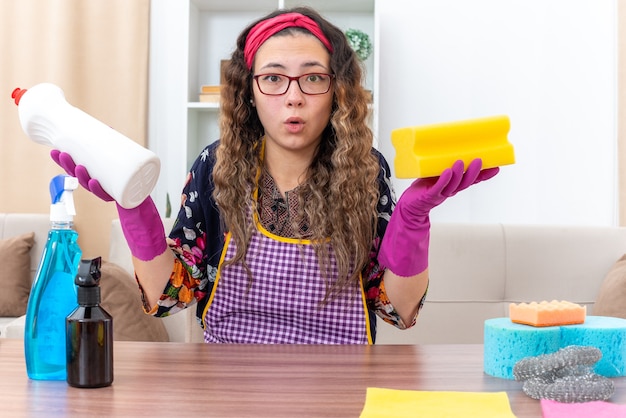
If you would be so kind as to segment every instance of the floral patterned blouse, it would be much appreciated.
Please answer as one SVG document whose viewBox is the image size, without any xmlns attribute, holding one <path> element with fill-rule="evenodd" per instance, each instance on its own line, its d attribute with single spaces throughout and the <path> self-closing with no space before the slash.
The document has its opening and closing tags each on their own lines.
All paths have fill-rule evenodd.
<svg viewBox="0 0 626 418">
<path fill-rule="evenodd" d="M 219 211 L 212 195 L 214 188 L 212 173 L 215 162 L 215 151 L 219 142 L 214 142 L 203 150 L 192 166 L 183 189 L 181 208 L 168 239 L 169 248 L 176 254 L 176 262 L 169 281 L 158 303 L 153 307 L 147 306 L 144 298 L 144 309 L 150 314 L 161 317 L 168 316 L 188 307 L 195 303 L 197 320 L 202 324 L 202 315 L 214 285 L 223 248 L 225 234 L 221 223 Z M 401 329 L 413 326 L 417 318 L 417 313 L 410 324 L 405 324 L 387 298 L 384 287 L 383 277 L 384 269 L 379 266 L 377 259 L 377 252 L 395 204 L 395 198 L 390 176 L 390 169 L 383 155 L 373 148 L 372 151 L 379 159 L 380 169 L 378 180 L 380 195 L 378 206 L 378 220 L 377 231 L 370 255 L 370 261 L 362 270 L 362 277 L 370 319 L 371 333 L 374 339 L 376 327 L 375 314 L 387 322 Z M 423 305 L 425 295 L 420 302 L 418 314 Z"/>
</svg>

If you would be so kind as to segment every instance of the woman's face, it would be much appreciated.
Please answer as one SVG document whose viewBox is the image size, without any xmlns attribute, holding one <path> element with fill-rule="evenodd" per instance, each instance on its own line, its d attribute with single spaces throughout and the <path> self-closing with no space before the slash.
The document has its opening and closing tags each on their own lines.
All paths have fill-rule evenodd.
<svg viewBox="0 0 626 418">
<path fill-rule="evenodd" d="M 259 118 L 265 130 L 266 148 L 278 147 L 283 151 L 309 154 L 312 156 L 321 139 L 322 133 L 329 121 L 332 107 L 333 93 L 332 87 L 326 94 L 312 95 L 304 94 L 294 79 L 285 94 L 277 96 L 264 95 L 258 88 L 257 82 L 253 81 L 253 97 Z M 295 77 L 309 73 L 331 73 L 329 52 L 315 36 L 300 33 L 276 36 L 267 39 L 257 51 L 254 62 L 254 75 L 271 73 Z"/>
</svg>

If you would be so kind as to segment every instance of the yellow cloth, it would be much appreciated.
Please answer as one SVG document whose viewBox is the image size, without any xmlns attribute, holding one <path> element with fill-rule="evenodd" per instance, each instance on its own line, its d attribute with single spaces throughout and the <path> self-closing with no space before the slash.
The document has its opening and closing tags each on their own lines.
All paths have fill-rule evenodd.
<svg viewBox="0 0 626 418">
<path fill-rule="evenodd" d="M 506 392 L 466 392 L 398 390 L 378 388 L 368 388 L 364 407 L 360 418 L 400 418 L 417 417 L 440 418 L 472 417 L 491 418 L 516 418 L 511 409 Z"/>
</svg>

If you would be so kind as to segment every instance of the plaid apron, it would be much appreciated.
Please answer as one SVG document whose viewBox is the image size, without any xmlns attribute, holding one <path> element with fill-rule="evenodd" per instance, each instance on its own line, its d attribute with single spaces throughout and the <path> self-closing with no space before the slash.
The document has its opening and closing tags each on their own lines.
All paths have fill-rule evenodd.
<svg viewBox="0 0 626 418">
<path fill-rule="evenodd" d="M 320 271 L 314 249 L 310 241 L 286 238 L 271 234 L 261 226 L 255 216 L 256 229 L 251 238 L 246 258 L 252 277 L 251 284 L 245 269 L 239 264 L 223 266 L 223 260 L 233 258 L 237 246 L 228 234 L 214 287 L 203 316 L 205 325 L 204 338 L 207 343 L 269 343 L 318 344 L 372 344 L 364 292 L 360 284 L 352 284 L 325 304 L 320 303 L 324 298 L 326 287 Z M 333 278 L 337 276 L 336 263 L 331 251 L 331 270 Z"/>
</svg>

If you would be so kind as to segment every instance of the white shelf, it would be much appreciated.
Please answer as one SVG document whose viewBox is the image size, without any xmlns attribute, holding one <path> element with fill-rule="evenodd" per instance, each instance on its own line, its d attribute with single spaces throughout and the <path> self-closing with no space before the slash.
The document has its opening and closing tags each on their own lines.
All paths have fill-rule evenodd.
<svg viewBox="0 0 626 418">
<path fill-rule="evenodd" d="M 203 102 L 189 102 L 187 105 L 188 109 L 201 110 L 219 110 L 219 106 L 220 107 L 219 103 Z"/>
<path fill-rule="evenodd" d="M 195 5 L 201 10 L 208 10 L 220 12 L 255 11 L 269 11 L 280 8 L 290 8 L 300 6 L 309 6 L 314 8 L 322 13 L 329 12 L 366 12 L 373 13 L 374 9 L 374 0 L 281 0 L 231 0 L 227 1 L 221 0 L 192 0 Z"/>
<path fill-rule="evenodd" d="M 200 10 L 207 10 L 219 12 L 236 12 L 243 11 L 264 12 L 278 7 L 278 0 L 230 0 L 226 1 L 222 0 L 191 0 L 194 5 Z"/>
</svg>

